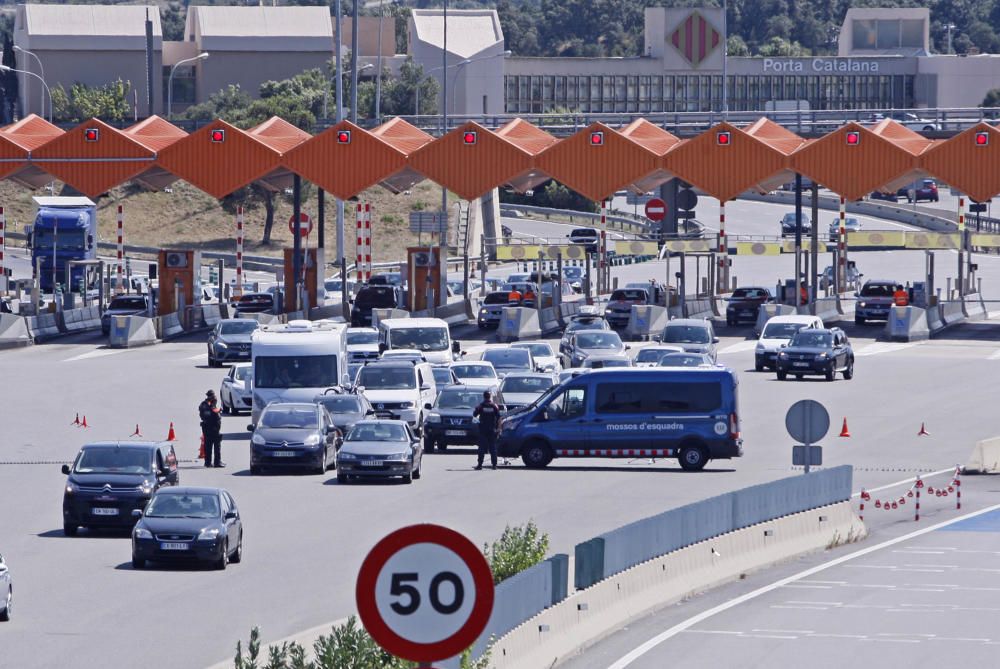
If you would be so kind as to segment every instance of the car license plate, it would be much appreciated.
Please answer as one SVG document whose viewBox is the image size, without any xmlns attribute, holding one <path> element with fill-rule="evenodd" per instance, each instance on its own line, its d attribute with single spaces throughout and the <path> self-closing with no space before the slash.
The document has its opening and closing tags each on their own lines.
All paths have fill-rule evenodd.
<svg viewBox="0 0 1000 669">
<path fill-rule="evenodd" d="M 383 461 L 377 460 L 365 460 L 360 463 L 364 466 L 373 467 L 383 467 Z"/>
<path fill-rule="evenodd" d="M 446 430 L 445 432 L 445 436 L 465 436 L 465 432 L 461 430 Z"/>
<path fill-rule="evenodd" d="M 807 362 L 794 362 L 792 367 L 809 367 L 809 363 Z"/>
<path fill-rule="evenodd" d="M 298 455 L 298 451 L 275 451 L 271 454 L 276 457 L 294 457 Z"/>
<path fill-rule="evenodd" d="M 740 314 L 742 316 L 752 316 L 755 314 L 751 311 L 741 311 Z"/>
<path fill-rule="evenodd" d="M 92 510 L 93 515 L 104 516 L 117 516 L 119 512 L 119 508 L 101 507 L 94 507 Z"/>
<path fill-rule="evenodd" d="M 160 546 L 161 550 L 189 550 L 189 543 L 183 543 L 161 542 Z"/>
</svg>

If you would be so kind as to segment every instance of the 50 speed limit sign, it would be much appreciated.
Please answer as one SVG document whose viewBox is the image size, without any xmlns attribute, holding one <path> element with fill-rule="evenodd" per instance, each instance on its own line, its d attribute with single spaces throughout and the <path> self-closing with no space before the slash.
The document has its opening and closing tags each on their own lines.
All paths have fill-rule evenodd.
<svg viewBox="0 0 1000 669">
<path fill-rule="evenodd" d="M 457 655 L 473 644 L 485 628 L 493 609 L 494 587 L 491 571 L 481 551 L 462 534 L 441 526 L 425 524 L 406 527 L 385 536 L 368 554 L 359 573 L 356 588 L 356 602 L 362 622 L 375 641 L 388 652 L 404 659 L 420 662 L 443 660 Z"/>
</svg>

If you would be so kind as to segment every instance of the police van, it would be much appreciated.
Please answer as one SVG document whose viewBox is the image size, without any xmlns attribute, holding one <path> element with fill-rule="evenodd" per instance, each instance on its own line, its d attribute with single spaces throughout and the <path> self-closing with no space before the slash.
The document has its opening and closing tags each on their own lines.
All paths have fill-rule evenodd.
<svg viewBox="0 0 1000 669">
<path fill-rule="evenodd" d="M 665 368 L 596 370 L 570 379 L 552 388 L 523 410 L 512 412 L 505 417 L 498 443 L 499 454 L 504 457 L 520 457 L 528 468 L 544 468 L 556 457 L 649 458 L 678 458 L 682 468 L 689 471 L 702 470 L 710 459 L 727 459 L 743 456 L 738 405 L 738 378 L 732 370 L 720 367 L 675 369 Z"/>
</svg>

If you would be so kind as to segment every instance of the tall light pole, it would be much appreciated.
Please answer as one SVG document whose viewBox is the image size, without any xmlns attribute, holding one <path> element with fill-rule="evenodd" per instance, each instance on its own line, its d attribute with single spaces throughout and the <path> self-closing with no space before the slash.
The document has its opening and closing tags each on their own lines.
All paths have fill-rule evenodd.
<svg viewBox="0 0 1000 669">
<path fill-rule="evenodd" d="M 728 20 L 728 0 L 723 0 L 723 36 L 722 45 L 723 51 L 722 84 L 721 99 L 723 118 L 728 119 Z"/>
<path fill-rule="evenodd" d="M 28 75 L 37 78 L 41 83 L 49 98 L 49 108 L 48 119 L 51 124 L 52 120 L 52 98 L 50 89 L 44 79 L 36 73 L 25 70 L 14 68 L 0 64 L 0 72 L 13 72 Z M 42 111 L 44 115 L 44 106 Z"/>
<path fill-rule="evenodd" d="M 956 27 L 956 25 L 950 23 L 945 26 L 947 33 L 947 54 L 951 55 L 953 53 L 952 42 L 952 32 Z"/>
<path fill-rule="evenodd" d="M 187 63 L 204 60 L 209 57 L 209 52 L 201 52 L 197 56 L 181 60 L 174 64 L 171 69 L 168 77 L 167 104 L 167 119 L 171 121 L 173 112 L 172 107 L 172 95 L 173 91 L 172 86 L 172 82 L 176 69 L 180 66 Z"/>
<path fill-rule="evenodd" d="M 337 231 L 336 252 L 336 262 L 340 270 L 341 284 L 341 302 L 343 315 L 349 314 L 348 304 L 344 236 L 345 238 L 345 204 L 342 199 L 336 198 L 336 227 Z M 335 96 L 337 109 L 335 117 L 338 123 L 343 120 L 342 36 L 342 0 L 336 0 L 335 6 L 336 14 L 336 52 L 335 56 L 336 78 Z"/>
<path fill-rule="evenodd" d="M 17 45 L 13 46 L 14 51 L 18 51 L 34 58 L 38 65 L 40 71 L 40 75 L 43 81 L 45 78 L 45 72 L 41 61 L 38 55 Z M 45 90 L 44 88 L 40 90 L 40 111 L 44 116 L 45 105 L 44 100 Z"/>
<path fill-rule="evenodd" d="M 447 304 L 447 296 L 445 288 L 447 279 L 447 267 L 446 263 L 448 230 L 448 189 L 442 186 L 441 207 L 442 224 L 439 233 L 439 248 L 438 257 L 440 279 L 436 288 L 438 297 L 436 303 L 442 305 Z M 448 0 L 443 0 L 443 31 L 442 68 L 442 125 L 441 136 L 446 135 L 448 126 L 447 91 L 448 32 Z"/>
<path fill-rule="evenodd" d="M 505 49 L 502 53 L 479 57 L 471 59 L 466 59 L 449 67 L 457 68 L 452 79 L 452 99 L 451 104 L 452 112 L 455 112 L 455 95 L 457 88 L 457 79 L 463 67 L 469 64 L 480 61 L 501 57 L 509 57 L 513 52 Z"/>
<path fill-rule="evenodd" d="M 380 122 L 381 81 L 382 69 L 382 43 L 383 11 L 383 0 L 379 0 L 379 14 L 377 44 L 377 65 L 376 82 L 375 105 L 375 124 L 379 126 Z"/>
<path fill-rule="evenodd" d="M 352 59 L 352 66 L 351 70 L 352 76 L 351 107 L 352 105 L 351 118 L 352 123 L 357 124 L 357 92 L 359 68 L 358 70 L 360 53 L 359 44 L 359 0 L 355 0 L 352 22 L 352 47 L 351 51 Z"/>
</svg>

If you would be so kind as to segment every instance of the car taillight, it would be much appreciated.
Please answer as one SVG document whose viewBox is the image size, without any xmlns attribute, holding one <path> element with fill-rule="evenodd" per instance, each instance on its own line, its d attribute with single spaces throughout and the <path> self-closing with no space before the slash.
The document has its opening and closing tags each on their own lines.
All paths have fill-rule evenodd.
<svg viewBox="0 0 1000 669">
<path fill-rule="evenodd" d="M 730 437 L 733 439 L 739 439 L 741 435 L 739 428 L 739 422 L 737 414 L 734 412 L 730 414 Z"/>
</svg>

